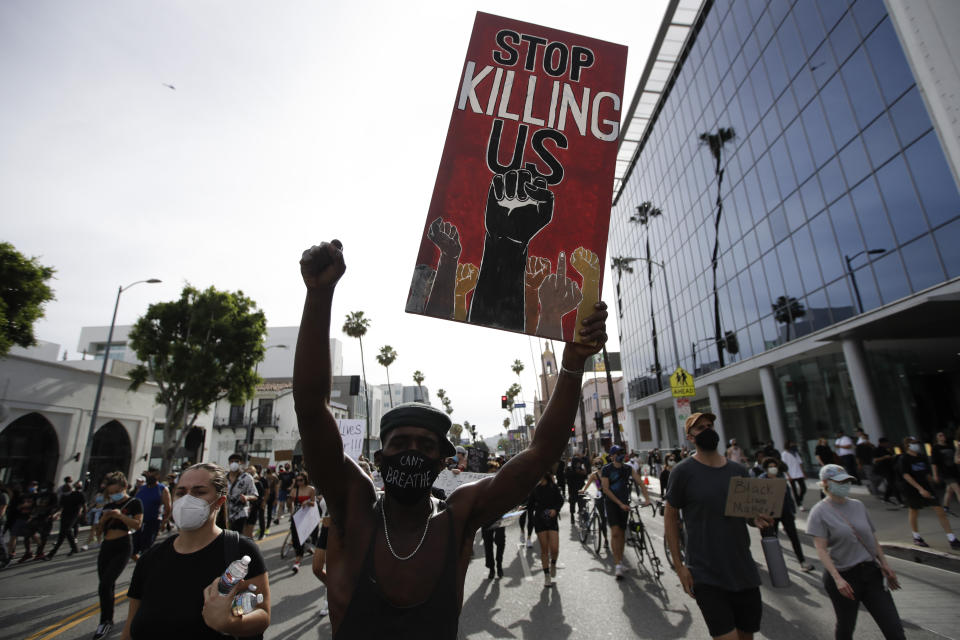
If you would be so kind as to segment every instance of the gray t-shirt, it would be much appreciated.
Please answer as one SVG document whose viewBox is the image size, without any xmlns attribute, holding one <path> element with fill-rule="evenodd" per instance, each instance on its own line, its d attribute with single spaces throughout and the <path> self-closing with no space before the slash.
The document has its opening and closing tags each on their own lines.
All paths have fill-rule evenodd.
<svg viewBox="0 0 960 640">
<path fill-rule="evenodd" d="M 838 570 L 845 570 L 863 562 L 873 561 L 874 557 L 872 551 L 875 544 L 874 526 L 865 507 L 861 501 L 848 498 L 843 502 L 838 504 L 828 498 L 821 501 L 812 508 L 807 519 L 807 534 L 827 540 L 828 552 Z M 862 540 L 862 545 L 852 530 L 851 525 Z M 865 548 L 864 544 L 871 546 L 871 552 Z"/>
<path fill-rule="evenodd" d="M 748 477 L 748 471 L 740 464 L 729 461 L 721 468 L 710 467 L 690 457 L 675 466 L 669 476 L 666 500 L 670 505 L 681 510 L 686 539 L 686 563 L 696 584 L 708 584 L 732 591 L 739 591 L 760 586 L 759 573 L 749 548 L 750 542 L 745 518 L 726 517 L 724 513 L 730 477 Z"/>
</svg>

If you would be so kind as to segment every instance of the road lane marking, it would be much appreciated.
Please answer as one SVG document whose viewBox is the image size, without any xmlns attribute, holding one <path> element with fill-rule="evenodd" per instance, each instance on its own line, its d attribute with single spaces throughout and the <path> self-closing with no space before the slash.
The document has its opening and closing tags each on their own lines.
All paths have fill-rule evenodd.
<svg viewBox="0 0 960 640">
<path fill-rule="evenodd" d="M 38 639 L 39 640 L 48 640 L 57 636 L 64 632 L 89 619 L 98 613 L 99 605 L 98 605 L 96 610 L 89 613 L 65 625 Z M 121 605 L 128 598 L 124 595 L 116 599 L 115 606 Z"/>
</svg>

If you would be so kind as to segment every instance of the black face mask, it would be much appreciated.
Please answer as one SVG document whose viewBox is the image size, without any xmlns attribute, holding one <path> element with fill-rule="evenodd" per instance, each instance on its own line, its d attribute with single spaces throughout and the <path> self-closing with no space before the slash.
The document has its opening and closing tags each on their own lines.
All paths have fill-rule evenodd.
<svg viewBox="0 0 960 640">
<path fill-rule="evenodd" d="M 436 460 L 428 457 L 415 450 L 409 450 L 404 452 L 390 456 L 382 456 L 380 467 L 385 492 L 393 499 L 405 505 L 413 505 L 428 494 L 438 475 Z"/>
<path fill-rule="evenodd" d="M 712 428 L 705 429 L 695 436 L 694 440 L 698 448 L 704 451 L 715 451 L 719 443 L 719 434 Z"/>
</svg>

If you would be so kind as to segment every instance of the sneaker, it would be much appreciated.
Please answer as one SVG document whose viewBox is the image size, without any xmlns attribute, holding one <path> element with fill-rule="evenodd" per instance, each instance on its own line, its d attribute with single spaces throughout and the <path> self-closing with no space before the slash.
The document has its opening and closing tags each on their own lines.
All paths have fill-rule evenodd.
<svg viewBox="0 0 960 640">
<path fill-rule="evenodd" d="M 804 562 L 800 563 L 800 570 L 803 572 L 809 572 L 814 570 L 814 566 L 812 564 L 808 563 L 802 563 Z"/>
<path fill-rule="evenodd" d="M 914 537 L 913 544 L 916 546 L 927 548 L 931 545 L 927 544 L 922 537 Z"/>
<path fill-rule="evenodd" d="M 325 600 L 319 612 L 320 617 L 327 616 L 329 613 L 329 609 L 328 602 Z"/>
<path fill-rule="evenodd" d="M 956 550 L 960 550 L 960 539 L 954 538 L 955 539 L 949 541 L 951 548 Z"/>
<path fill-rule="evenodd" d="M 544 587 L 550 587 L 551 585 L 551 578 L 550 573 L 545 571 L 544 574 Z"/>
<path fill-rule="evenodd" d="M 39 561 L 46 560 L 49 558 L 43 552 L 39 552 L 34 558 L 34 560 Z"/>
<path fill-rule="evenodd" d="M 111 631 L 113 626 L 113 622 L 106 622 L 98 625 L 97 629 L 92 637 L 92 640 L 99 640 L 106 637 Z"/>
<path fill-rule="evenodd" d="M 292 570 L 294 574 L 298 573 L 300 569 L 300 562 L 294 562 L 292 566 Z"/>
<path fill-rule="evenodd" d="M 533 541 L 529 539 L 527 539 L 526 544 L 526 548 L 528 548 L 529 549 L 533 547 Z"/>
<path fill-rule="evenodd" d="M 33 557 L 33 553 L 26 553 L 18 560 L 18 564 L 24 563 L 25 562 Z"/>
<path fill-rule="evenodd" d="M 799 508 L 800 513 L 801 512 L 805 512 L 807 511 L 805 507 L 801 506 Z"/>
<path fill-rule="evenodd" d="M 550 565 L 550 577 L 552 578 L 556 578 L 557 568 L 555 563 Z"/>
<path fill-rule="evenodd" d="M 81 551 L 85 551 L 84 552 L 89 550 L 89 545 L 85 544 L 80 547 Z"/>
<path fill-rule="evenodd" d="M 615 568 L 615 577 L 618 581 L 619 580 L 623 578 L 624 572 L 623 566 L 618 564 Z"/>
</svg>

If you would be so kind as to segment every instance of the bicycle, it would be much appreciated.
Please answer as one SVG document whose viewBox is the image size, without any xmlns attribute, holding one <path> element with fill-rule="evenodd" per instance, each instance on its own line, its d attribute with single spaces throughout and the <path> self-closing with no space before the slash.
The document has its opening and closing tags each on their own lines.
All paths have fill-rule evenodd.
<svg viewBox="0 0 960 640">
<path fill-rule="evenodd" d="M 659 579 L 662 574 L 660 558 L 656 554 L 650 535 L 643 523 L 640 513 L 640 506 L 636 503 L 632 503 L 629 511 L 626 543 L 634 548 L 637 558 L 637 566 L 648 563 L 655 579 Z M 651 508 L 656 516 L 656 506 L 651 502 Z"/>
<path fill-rule="evenodd" d="M 685 540 L 682 517 L 678 509 L 678 545 L 681 562 L 685 562 Z M 668 564 L 673 571 L 676 572 L 676 568 L 673 563 L 672 555 L 669 546 L 666 535 L 664 535 L 663 542 L 664 553 Z M 658 512 L 661 517 L 664 517 L 665 510 L 663 500 L 658 500 L 654 512 L 655 517 Z"/>
<path fill-rule="evenodd" d="M 589 497 L 585 494 L 581 494 L 578 498 L 579 503 L 578 512 L 578 533 L 580 541 L 583 545 L 589 547 L 589 541 L 593 535 L 593 547 L 596 554 L 600 554 L 601 544 L 601 538 L 606 539 L 605 533 L 602 529 L 603 525 L 599 510 L 602 507 L 598 505 L 599 499 L 593 499 L 593 505 L 589 510 L 586 508 Z"/>
<path fill-rule="evenodd" d="M 293 550 L 292 537 L 291 531 L 288 531 L 281 545 L 280 552 L 280 558 L 285 559 L 288 554 Z M 314 551 L 312 542 L 309 537 L 303 544 L 304 554 L 307 555 L 312 555 Z"/>
</svg>

